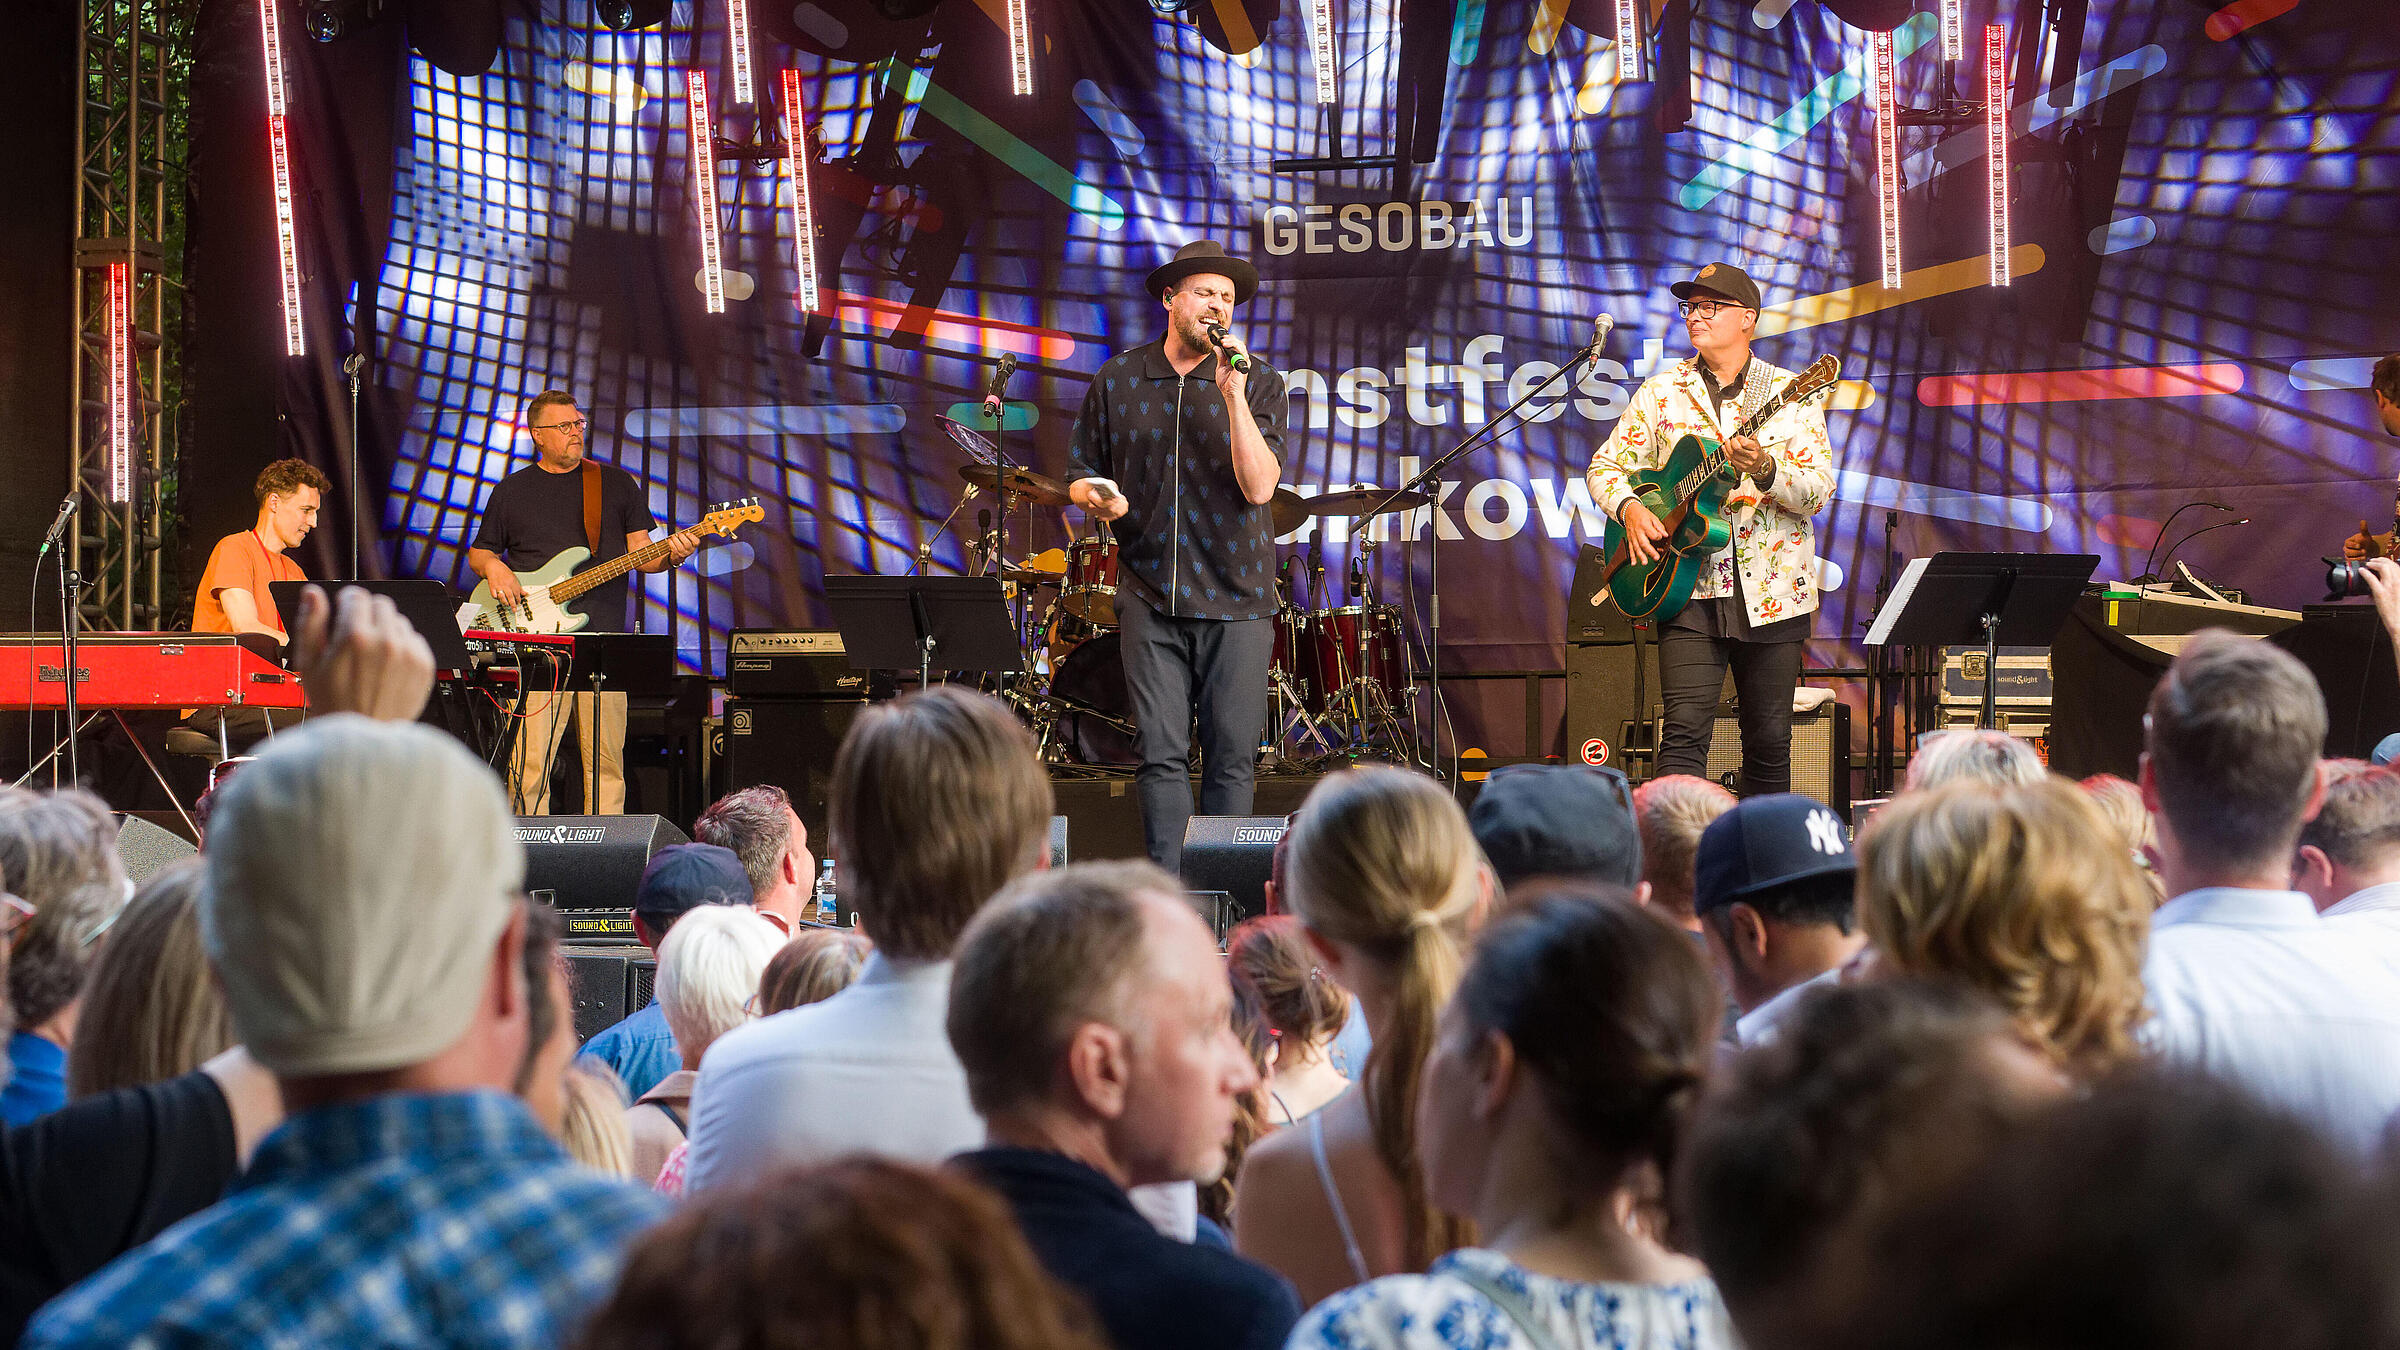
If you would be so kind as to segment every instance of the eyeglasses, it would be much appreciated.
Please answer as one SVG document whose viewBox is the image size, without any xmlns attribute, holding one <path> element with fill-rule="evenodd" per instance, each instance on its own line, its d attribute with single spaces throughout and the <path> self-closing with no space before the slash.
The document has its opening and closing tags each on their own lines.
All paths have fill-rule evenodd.
<svg viewBox="0 0 2400 1350">
<path fill-rule="evenodd" d="M 1678 312 L 1686 318 L 1697 317 L 1704 319 L 1711 319 L 1719 312 L 1726 309 L 1747 308 L 1724 301 L 1700 300 L 1686 300 L 1678 303 Z"/>
<path fill-rule="evenodd" d="M 574 420 L 532 427 L 531 430 L 538 431 L 546 430 L 565 431 L 571 430 L 581 432 L 588 424 L 588 419 L 579 418 Z"/>
<path fill-rule="evenodd" d="M 0 940 L 12 940 L 38 912 L 35 905 L 12 893 L 0 892 Z"/>
</svg>

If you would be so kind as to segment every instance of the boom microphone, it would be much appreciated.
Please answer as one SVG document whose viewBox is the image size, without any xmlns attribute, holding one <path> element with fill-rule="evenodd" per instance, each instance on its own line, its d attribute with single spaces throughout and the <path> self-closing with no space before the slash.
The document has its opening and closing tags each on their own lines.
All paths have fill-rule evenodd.
<svg viewBox="0 0 2400 1350">
<path fill-rule="evenodd" d="M 1613 327 L 1613 315 L 1602 313 L 1595 317 L 1587 364 L 1587 375 L 1596 376 L 1598 364 L 1601 359 L 1601 349 L 1606 337 Z"/>
</svg>

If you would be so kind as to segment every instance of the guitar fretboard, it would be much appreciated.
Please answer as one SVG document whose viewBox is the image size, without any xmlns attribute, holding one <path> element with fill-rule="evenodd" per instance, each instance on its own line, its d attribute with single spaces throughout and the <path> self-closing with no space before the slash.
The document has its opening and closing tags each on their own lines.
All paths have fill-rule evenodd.
<svg viewBox="0 0 2400 1350">
<path fill-rule="evenodd" d="M 548 589 L 553 602 L 564 603 L 592 589 L 669 554 L 668 540 L 662 539 L 630 553 L 552 584 Z"/>
</svg>

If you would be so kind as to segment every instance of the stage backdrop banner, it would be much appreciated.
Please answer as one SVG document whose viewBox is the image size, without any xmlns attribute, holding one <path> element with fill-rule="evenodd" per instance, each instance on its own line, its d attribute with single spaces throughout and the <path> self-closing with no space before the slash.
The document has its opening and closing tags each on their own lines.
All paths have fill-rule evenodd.
<svg viewBox="0 0 2400 1350">
<path fill-rule="evenodd" d="M 390 449 L 380 532 L 391 572 L 467 582 L 462 553 L 491 485 L 532 458 L 520 409 L 541 388 L 570 390 L 590 414 L 590 452 L 636 474 L 661 522 L 689 523 L 717 500 L 758 495 L 769 516 L 681 573 L 641 580 L 643 624 L 675 634 L 687 665 L 718 673 L 727 628 L 825 625 L 825 574 L 959 569 L 985 497 L 959 510 L 961 451 L 937 419 L 971 417 L 995 359 L 1019 356 L 1006 427 L 1008 453 L 1057 474 L 1092 371 L 1163 329 L 1142 277 L 1186 241 L 1213 237 L 1256 263 L 1265 280 L 1236 327 L 1293 385 L 1284 478 L 1305 492 L 1403 479 L 1567 364 L 1603 312 L 1616 322 L 1600 362 L 1565 374 L 1519 426 L 1454 465 L 1433 509 L 1379 531 L 1371 587 L 1424 622 L 1437 542 L 1445 670 L 1558 666 L 1575 550 L 1604 528 L 1582 473 L 1640 380 L 1690 352 L 1667 286 L 1712 260 L 1738 263 L 1764 288 L 1759 354 L 1788 368 L 1834 354 L 1844 377 L 1826 415 L 1840 463 L 1836 501 L 1818 521 L 1824 601 L 1811 662 L 1852 666 L 1887 562 L 1951 548 L 2099 553 L 2103 578 L 2135 575 L 2171 511 L 2193 499 L 2174 531 L 2247 518 L 2181 549 L 2196 571 L 2276 605 L 2314 598 L 2325 554 L 2362 518 L 2388 520 L 2400 449 L 2374 426 L 2366 371 L 2400 340 L 2400 30 L 2361 5 L 2229 6 L 2094 0 L 2066 60 L 2021 52 L 2025 6 L 1967 3 L 1965 59 L 1945 64 L 1936 15 L 1918 12 L 1891 34 L 1900 104 L 1984 97 L 1983 23 L 2007 25 L 2010 285 L 1993 286 L 1985 127 L 1900 129 L 1901 285 L 1883 287 L 1872 38 L 1811 0 L 1708 6 L 1690 26 L 1688 130 L 1655 79 L 1656 34 L 1623 66 L 1609 6 L 1514 0 L 1333 0 L 1334 103 L 1320 106 L 1310 5 L 1212 1 L 1177 19 L 1136 0 L 1029 0 L 1031 95 L 1012 93 L 1004 0 L 949 0 L 902 24 L 860 0 L 750 0 L 755 95 L 739 103 L 722 0 L 678 1 L 660 29 L 609 32 L 584 0 L 516 6 L 491 71 L 462 79 L 405 55 L 398 114 L 378 83 L 296 78 L 293 129 L 312 165 L 359 153 L 348 126 L 393 125 L 389 197 L 352 215 L 381 231 L 372 274 L 311 305 L 351 323 L 370 349 L 370 443 Z M 784 68 L 796 69 L 809 131 L 820 306 L 803 313 L 779 113 Z M 685 72 L 709 77 L 724 310 L 708 314 Z M 1461 741 L 1516 750 L 1517 688 L 1460 705 Z M 1291 540 L 1336 605 L 1356 539 L 1314 526 Z M 1014 521 L 1012 538 L 1052 546 L 1077 522 L 1052 510 Z M 287 4 L 285 48 L 297 70 L 326 59 Z M 1312 171 L 1284 161 L 1397 154 L 1402 166 Z"/>
</svg>

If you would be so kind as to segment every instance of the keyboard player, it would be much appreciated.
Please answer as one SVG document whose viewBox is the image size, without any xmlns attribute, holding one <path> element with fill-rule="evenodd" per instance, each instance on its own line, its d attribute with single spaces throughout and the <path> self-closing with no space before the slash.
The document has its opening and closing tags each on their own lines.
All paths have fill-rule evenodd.
<svg viewBox="0 0 2400 1350">
<path fill-rule="evenodd" d="M 273 639 L 279 646 L 288 643 L 285 625 L 268 588 L 272 582 L 308 579 L 291 554 L 315 527 L 324 494 L 332 487 L 324 473 L 298 458 L 284 458 L 266 466 L 253 484 L 258 513 L 252 527 L 219 540 L 210 554 L 195 597 L 192 631 L 199 633 L 257 634 Z M 294 723 L 302 716 L 298 711 L 244 708 L 195 710 L 186 724 L 214 738 L 222 721 L 224 739 L 237 754 L 273 729 Z"/>
</svg>

